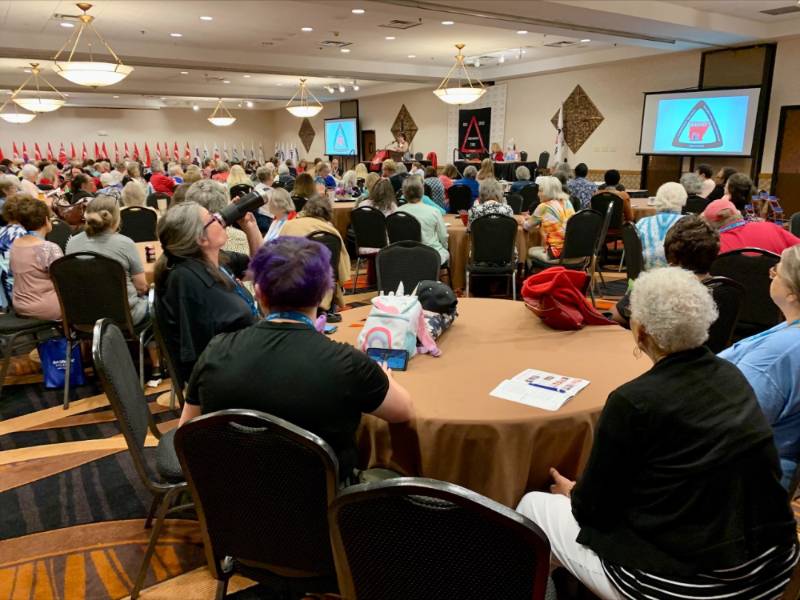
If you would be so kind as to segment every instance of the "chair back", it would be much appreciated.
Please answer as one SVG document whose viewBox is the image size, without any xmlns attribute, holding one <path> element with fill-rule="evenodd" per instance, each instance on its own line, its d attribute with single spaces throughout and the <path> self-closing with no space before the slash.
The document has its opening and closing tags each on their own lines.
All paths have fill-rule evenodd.
<svg viewBox="0 0 800 600">
<path fill-rule="evenodd" d="M 156 232 L 157 222 L 158 216 L 156 212 L 147 208 L 134 206 L 126 208 L 120 211 L 120 227 L 119 232 L 128 237 L 135 242 L 141 242 L 154 241 L 158 239 Z"/>
<path fill-rule="evenodd" d="M 547 150 L 540 153 L 537 163 L 539 169 L 547 169 L 549 165 L 550 154 Z"/>
<path fill-rule="evenodd" d="M 609 224 L 609 229 L 614 230 L 618 230 L 622 227 L 624 213 L 623 212 L 623 200 L 618 196 L 610 192 L 601 192 L 591 197 L 591 207 L 605 215 L 608 206 L 614 207 Z"/>
<path fill-rule="evenodd" d="M 765 330 L 779 323 L 782 319 L 781 313 L 770 297 L 769 291 L 771 283 L 769 272 L 770 268 L 778 263 L 780 258 L 777 254 L 758 248 L 743 248 L 721 254 L 715 259 L 710 268 L 710 274 L 725 276 L 738 282 L 744 287 L 746 292 L 740 315 L 740 324 L 744 333 L 752 334 Z"/>
<path fill-rule="evenodd" d="M 530 520 L 513 510 L 467 489 L 448 483 L 423 478 L 399 478 L 349 487 L 334 501 L 329 511 L 332 541 L 341 595 L 346 598 L 393 600 L 437 600 L 447 598 L 494 598 L 506 600 L 542 600 L 545 596 L 550 564 L 550 545 L 542 531 Z"/>
<path fill-rule="evenodd" d="M 339 237 L 332 233 L 321 230 L 317 230 L 308 234 L 307 238 L 320 243 L 328 248 L 331 254 L 331 264 L 334 281 L 338 283 L 338 268 L 342 247 L 342 243 Z"/>
<path fill-rule="evenodd" d="M 394 292 L 402 281 L 405 294 L 411 293 L 420 281 L 429 280 L 438 281 L 441 258 L 438 252 L 432 248 L 415 241 L 400 241 L 389 245 L 378 252 L 376 259 L 377 289 L 381 292 Z"/>
<path fill-rule="evenodd" d="M 526 162 L 528 158 L 528 154 L 527 151 L 520 151 L 519 155 L 522 162 Z"/>
<path fill-rule="evenodd" d="M 704 283 L 711 291 L 719 313 L 717 320 L 711 325 L 706 346 L 716 354 L 731 345 L 734 332 L 738 323 L 742 307 L 746 294 L 745 288 L 735 280 L 722 276 L 708 278 Z"/>
<path fill-rule="evenodd" d="M 472 192 L 468 186 L 461 184 L 455 184 L 450 187 L 447 193 L 449 201 L 449 213 L 457 214 L 462 210 L 469 210 L 473 203 Z"/>
<path fill-rule="evenodd" d="M 521 189 L 521 194 L 523 199 L 522 210 L 521 212 L 527 212 L 532 213 L 539 204 L 540 200 L 538 195 L 539 189 L 538 185 L 534 183 L 526 186 Z"/>
<path fill-rule="evenodd" d="M 412 215 L 402 211 L 398 211 L 386 217 L 386 226 L 389 244 L 401 241 L 412 241 L 421 242 L 421 223 Z"/>
<path fill-rule="evenodd" d="M 522 211 L 523 202 L 524 202 L 522 195 L 518 193 L 512 193 L 507 196 L 506 199 L 507 204 L 512 208 L 514 214 L 520 214 Z"/>
<path fill-rule="evenodd" d="M 46 240 L 55 243 L 61 248 L 62 252 L 65 252 L 67 243 L 74 233 L 71 227 L 64 221 L 60 219 L 54 219 L 52 222 L 52 229 L 46 236 Z"/>
<path fill-rule="evenodd" d="M 625 223 L 622 228 L 622 236 L 625 255 L 625 261 L 627 276 L 628 280 L 635 280 L 644 269 L 644 263 L 642 243 L 634 224 L 630 223 Z"/>
<path fill-rule="evenodd" d="M 588 261 L 593 255 L 597 239 L 603 224 L 603 216 L 598 212 L 592 209 L 586 209 L 577 212 L 567 220 L 565 231 L 565 238 L 560 260 L 584 258 Z"/>
<path fill-rule="evenodd" d="M 603 247 L 605 243 L 610 224 L 613 217 L 614 208 L 616 203 L 612 201 L 607 205 L 602 213 L 604 216 L 603 225 L 596 240 L 595 256 L 600 256 Z M 618 197 L 617 200 L 621 200 Z"/>
<path fill-rule="evenodd" d="M 685 205 L 682 210 L 682 214 L 694 214 L 698 215 L 701 214 L 709 203 L 705 198 L 693 194 L 688 197 Z"/>
<path fill-rule="evenodd" d="M 575 212 L 582 210 L 582 205 L 581 200 L 577 197 L 573 195 L 570 195 L 569 200 Z"/>
<path fill-rule="evenodd" d="M 248 184 L 238 184 L 231 187 L 229 191 L 229 195 L 231 199 L 238 197 L 242 197 L 253 190 L 253 186 Z"/>
<path fill-rule="evenodd" d="M 97 321 L 103 318 L 109 318 L 129 336 L 135 337 L 127 295 L 127 276 L 121 264 L 110 258 L 91 252 L 80 252 L 61 257 L 50 265 L 50 273 L 60 304 L 65 332 L 69 335 L 74 333 L 91 334 Z"/>
<path fill-rule="evenodd" d="M 516 219 L 505 215 L 493 213 L 481 217 L 473 221 L 470 227 L 471 233 L 471 263 L 486 263 L 500 265 L 510 264 L 513 260 L 518 226 Z"/>
<path fill-rule="evenodd" d="M 154 486 L 153 479 L 144 453 L 145 441 L 148 429 L 155 430 L 155 424 L 142 389 L 127 343 L 120 329 L 109 319 L 99 319 L 93 328 L 92 351 L 93 361 L 104 393 L 109 401 L 129 450 L 137 473 L 147 487 L 152 491 Z"/>
<path fill-rule="evenodd" d="M 416 152 L 414 155 L 414 159 L 417 161 L 422 161 L 423 159 L 423 153 L 419 152 Z"/>
<path fill-rule="evenodd" d="M 161 351 L 162 356 L 176 396 L 181 407 L 184 403 L 183 391 L 187 382 L 183 380 L 180 372 L 177 368 L 178 358 L 172 353 L 171 348 L 167 343 L 164 334 L 166 327 L 160 310 L 159 303 L 154 287 L 150 289 L 148 296 L 148 313 L 150 317 L 155 340 Z"/>
<path fill-rule="evenodd" d="M 800 237 L 800 211 L 792 215 L 790 222 L 790 230 L 793 235 Z"/>
<path fill-rule="evenodd" d="M 146 205 L 157 210 L 159 209 L 158 200 L 165 200 L 169 204 L 171 198 L 170 195 L 164 192 L 155 192 L 148 195 L 146 201 Z"/>
<path fill-rule="evenodd" d="M 194 501 L 201 526 L 208 565 L 216 579 L 220 579 L 221 562 L 227 557 L 251 567 L 282 573 L 288 571 L 302 578 L 334 573 L 329 534 L 327 510 L 338 490 L 338 464 L 333 449 L 320 437 L 273 416 L 258 411 L 233 409 L 211 413 L 191 420 L 177 429 L 174 440 L 175 449 Z"/>
<path fill-rule="evenodd" d="M 302 211 L 307 201 L 304 197 L 292 195 L 291 198 L 294 204 L 296 212 Z"/>
<path fill-rule="evenodd" d="M 371 206 L 362 206 L 351 210 L 351 222 L 353 226 L 356 244 L 357 248 L 384 248 L 388 243 L 387 238 L 386 219 L 381 211 Z"/>
</svg>

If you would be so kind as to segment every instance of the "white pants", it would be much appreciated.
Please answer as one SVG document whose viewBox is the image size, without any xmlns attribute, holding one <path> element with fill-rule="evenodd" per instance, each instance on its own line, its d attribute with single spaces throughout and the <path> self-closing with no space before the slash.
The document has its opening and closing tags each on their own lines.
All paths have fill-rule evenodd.
<svg viewBox="0 0 800 600">
<path fill-rule="evenodd" d="M 580 528 L 571 511 L 570 499 L 562 495 L 536 492 L 525 494 L 516 510 L 530 519 L 541 528 L 549 540 L 554 561 L 565 568 L 596 595 L 604 600 L 624 600 L 624 596 L 616 589 L 603 570 L 600 559 L 591 549 L 578 543 L 576 539 Z"/>
</svg>

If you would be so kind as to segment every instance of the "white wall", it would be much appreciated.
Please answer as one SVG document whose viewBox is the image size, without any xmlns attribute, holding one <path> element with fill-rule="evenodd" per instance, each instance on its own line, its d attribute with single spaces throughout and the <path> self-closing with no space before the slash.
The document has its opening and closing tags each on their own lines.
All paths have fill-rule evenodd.
<svg viewBox="0 0 800 600">
<path fill-rule="evenodd" d="M 767 129 L 761 169 L 762 173 L 772 173 L 776 147 L 781 107 L 787 105 L 800 105 L 800 77 L 798 77 L 798 56 L 800 56 L 800 38 L 779 41 L 773 76 L 773 81 L 767 125 Z"/>
</svg>

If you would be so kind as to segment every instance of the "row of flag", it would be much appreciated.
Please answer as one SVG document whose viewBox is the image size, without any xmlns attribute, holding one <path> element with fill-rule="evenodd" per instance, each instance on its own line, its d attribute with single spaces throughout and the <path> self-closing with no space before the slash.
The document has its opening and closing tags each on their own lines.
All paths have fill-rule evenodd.
<svg viewBox="0 0 800 600">
<path fill-rule="evenodd" d="M 14 140 L 9 158 L 38 161 L 45 159 L 65 163 L 71 160 L 104 159 L 118 162 L 123 159 L 141 160 L 149 168 L 153 160 L 170 161 L 178 161 L 184 158 L 199 162 L 207 158 L 228 161 L 257 160 L 262 163 L 266 161 L 263 148 L 259 143 L 257 151 L 254 142 L 248 150 L 242 141 L 238 146 L 234 143 L 229 151 L 227 142 L 221 146 L 215 143 L 211 151 L 205 143 L 202 149 L 196 144 L 192 150 L 188 140 L 182 150 L 177 142 L 173 142 L 171 149 L 169 143 L 156 142 L 152 149 L 146 141 L 141 150 L 136 142 L 130 145 L 126 142 L 119 144 L 115 142 L 107 146 L 105 142 L 94 142 L 93 154 L 84 141 L 79 150 L 74 143 L 70 143 L 68 148 L 62 142 L 56 150 L 50 142 L 41 145 L 37 142 L 29 149 L 25 141 L 19 147 Z M 0 160 L 6 158 L 0 146 Z"/>
</svg>

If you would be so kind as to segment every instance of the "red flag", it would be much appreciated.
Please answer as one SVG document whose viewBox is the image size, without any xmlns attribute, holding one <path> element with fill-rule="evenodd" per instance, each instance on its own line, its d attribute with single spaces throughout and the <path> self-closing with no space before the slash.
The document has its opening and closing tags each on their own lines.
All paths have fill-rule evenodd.
<svg viewBox="0 0 800 600">
<path fill-rule="evenodd" d="M 99 146 L 97 142 L 94 142 L 94 159 L 97 160 L 100 158 L 100 150 Z"/>
<path fill-rule="evenodd" d="M 119 162 L 119 151 L 118 146 L 116 142 L 114 142 L 114 148 L 115 162 Z"/>
<path fill-rule="evenodd" d="M 148 168 L 149 167 L 151 166 L 151 157 L 149 147 L 146 141 L 144 145 L 145 160 L 145 164 Z"/>
<path fill-rule="evenodd" d="M 140 156 L 140 154 L 137 143 L 135 141 L 134 144 L 133 159 L 138 160 Z"/>
<path fill-rule="evenodd" d="M 25 142 L 23 142 L 22 147 L 22 157 L 25 162 L 27 162 L 29 158 L 28 153 L 27 147 Z"/>
<path fill-rule="evenodd" d="M 184 156 L 184 157 L 190 160 L 191 160 L 192 155 L 190 146 L 187 140 L 185 147 Z"/>
<path fill-rule="evenodd" d="M 2 147 L 0 147 L 0 161 L 4 160 L 4 156 L 3 154 Z"/>
<path fill-rule="evenodd" d="M 67 156 L 65 148 L 63 142 L 60 145 L 58 156 L 58 160 L 62 165 L 66 163 L 67 161 Z"/>
<path fill-rule="evenodd" d="M 161 153 L 160 142 L 157 142 L 156 146 L 154 149 L 154 151 L 156 159 L 161 160 Z"/>
<path fill-rule="evenodd" d="M 76 159 L 77 154 L 76 153 L 76 149 L 73 143 L 71 143 L 71 158 L 72 160 Z"/>
<path fill-rule="evenodd" d="M 102 152 L 104 159 L 108 160 L 109 159 L 109 155 L 104 141 L 102 144 Z"/>
<path fill-rule="evenodd" d="M 124 144 L 124 156 L 126 159 L 130 158 L 130 153 L 129 149 L 128 144 L 126 141 Z"/>
<path fill-rule="evenodd" d="M 38 143 L 37 141 L 34 145 L 34 159 L 38 161 L 42 160 L 42 157 L 40 148 Z"/>
<path fill-rule="evenodd" d="M 54 156 L 52 148 L 50 143 L 48 141 L 47 146 L 47 158 L 50 162 L 54 160 Z"/>
<path fill-rule="evenodd" d="M 13 159 L 18 159 L 19 157 L 19 152 L 15 141 L 12 143 L 13 153 Z"/>
<path fill-rule="evenodd" d="M 85 141 L 82 145 L 81 158 L 82 160 L 86 160 L 88 157 L 88 152 L 85 143 Z"/>
<path fill-rule="evenodd" d="M 176 162 L 180 159 L 180 154 L 177 142 L 174 142 L 173 147 L 173 156 Z"/>
</svg>

